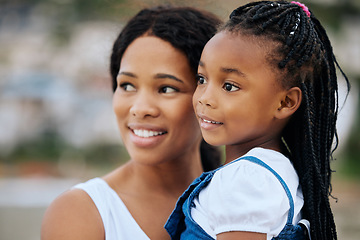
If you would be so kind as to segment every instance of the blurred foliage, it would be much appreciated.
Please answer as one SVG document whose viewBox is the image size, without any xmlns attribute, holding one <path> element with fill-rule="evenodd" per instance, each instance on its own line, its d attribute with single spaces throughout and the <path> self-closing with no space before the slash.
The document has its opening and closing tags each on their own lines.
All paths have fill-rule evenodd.
<svg viewBox="0 0 360 240">
<path fill-rule="evenodd" d="M 66 143 L 55 133 L 51 131 L 46 131 L 35 139 L 25 140 L 21 142 L 7 155 L 3 156 L 4 162 L 9 163 L 17 163 L 31 160 L 42 161 L 53 161 L 59 158 L 61 154 L 63 149 L 67 148 Z"/>
<path fill-rule="evenodd" d="M 8 0 L 0 5 L 0 24 L 1 22 L 1 18 L 7 15 L 12 16 L 18 14 L 23 19 L 27 19 L 28 16 L 35 13 L 35 15 L 51 26 L 49 33 L 52 37 L 52 41 L 60 45 L 66 45 L 69 41 L 72 29 L 78 23 L 88 21 L 120 21 L 129 17 L 135 14 L 137 10 L 133 8 L 130 0 Z"/>
<path fill-rule="evenodd" d="M 62 161 L 75 162 L 79 160 L 83 161 L 88 166 L 92 166 L 94 167 L 102 165 L 102 167 L 106 166 L 112 168 L 127 161 L 129 157 L 126 150 L 122 144 L 96 143 L 82 147 L 76 147 L 68 143 L 56 133 L 50 130 L 42 133 L 36 139 L 26 140 L 20 143 L 9 153 L 0 155 L 0 163 L 10 165 L 21 164 L 27 162 L 49 162 L 56 165 Z"/>
<path fill-rule="evenodd" d="M 132 13 L 128 8 L 124 7 L 128 0 L 8 0 L 1 4 L 1 9 L 4 11 L 10 11 L 15 9 L 20 9 L 24 12 L 38 8 L 42 11 L 41 14 L 48 16 L 57 21 L 61 19 L 69 21 L 72 21 L 72 23 L 89 20 L 106 20 L 116 18 L 121 16 L 125 16 Z"/>
<path fill-rule="evenodd" d="M 360 15 L 360 5 L 355 3 L 359 0 L 342 0 L 334 2 L 331 4 L 325 4 L 321 1 L 316 1 L 306 0 L 302 2 L 304 2 L 318 19 L 319 19 L 321 23 L 327 27 L 330 27 L 335 30 L 339 30 L 342 23 L 342 20 L 346 17 L 352 17 L 350 16 L 359 17 Z"/>
<path fill-rule="evenodd" d="M 342 164 L 341 165 L 339 170 L 340 174 L 346 177 L 350 178 L 354 178 L 360 180 L 360 123 L 360 111 L 358 108 L 357 110 L 357 114 L 354 126 L 353 125 L 352 130 L 349 139 L 347 139 L 347 143 L 344 150 L 340 157 L 341 157 Z M 360 76 L 356 79 L 359 84 L 360 82 Z M 360 104 L 360 95 L 358 95 L 358 101 Z"/>
<path fill-rule="evenodd" d="M 357 0 L 344 0 L 333 2 L 330 4 L 325 4 L 321 1 L 317 1 L 305 0 L 306 5 L 311 9 L 314 14 L 327 29 L 330 28 L 335 32 L 339 32 L 341 26 L 346 18 L 351 18 L 360 20 L 360 2 Z M 360 180 L 360 113 L 360 109 L 357 109 L 357 115 L 354 126 L 352 128 L 349 139 L 347 139 L 345 147 L 337 158 L 336 164 L 338 164 L 337 171 L 342 177 Z M 355 85 L 360 86 L 360 76 L 346 74 Z M 358 96 L 358 102 L 360 102 L 360 96 Z"/>
<path fill-rule="evenodd" d="M 123 21 L 134 15 L 140 8 L 157 4 L 171 3 L 178 5 L 189 5 L 210 10 L 217 14 L 221 15 L 216 7 L 210 9 L 210 6 L 217 6 L 231 2 L 225 1 L 217 2 L 214 0 L 191 1 L 187 0 L 182 1 L 170 0 L 147 0 L 143 1 L 137 0 L 4 0 L 0 0 L 0 25 L 2 16 L 15 13 L 26 16 L 30 13 L 35 13 L 50 22 L 51 26 L 50 34 L 54 40 L 59 44 L 66 44 L 69 39 L 75 23 L 87 21 L 112 21 L 116 22 Z M 65 152 L 68 157 L 75 156 L 84 159 L 87 163 L 95 165 L 100 164 L 116 165 L 129 158 L 124 147 L 120 145 L 102 144 L 95 144 L 89 147 L 77 148 L 73 146 L 69 146 L 61 137 L 53 132 L 49 131 L 43 133 L 36 139 L 22 142 L 9 154 L 5 156 L 0 156 L 0 162 L 11 163 L 17 163 L 34 160 L 55 162 L 64 157 Z M 340 28 L 343 20 L 348 17 L 360 18 L 360 5 L 358 0 L 345 0 L 333 1 L 329 4 L 324 4 L 324 1 L 304 0 L 303 2 L 307 5 L 326 28 L 329 27 L 336 31 Z M 360 179 L 360 124 L 355 124 L 341 157 L 341 170 L 342 174 Z M 352 79 L 358 82 L 360 87 L 360 76 L 353 76 Z M 356 123 L 360 123 L 360 111 L 358 110 Z"/>
</svg>

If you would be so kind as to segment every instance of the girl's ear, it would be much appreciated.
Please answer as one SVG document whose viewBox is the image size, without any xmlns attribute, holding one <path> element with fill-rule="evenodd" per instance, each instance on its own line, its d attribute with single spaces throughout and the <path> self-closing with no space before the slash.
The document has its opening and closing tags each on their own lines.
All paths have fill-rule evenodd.
<svg viewBox="0 0 360 240">
<path fill-rule="evenodd" d="M 299 107 L 301 103 L 302 99 L 302 92 L 300 88 L 298 87 L 293 87 L 287 91 L 280 103 L 281 104 L 279 108 L 277 109 L 276 116 L 279 119 L 284 119 L 290 117 Z"/>
</svg>

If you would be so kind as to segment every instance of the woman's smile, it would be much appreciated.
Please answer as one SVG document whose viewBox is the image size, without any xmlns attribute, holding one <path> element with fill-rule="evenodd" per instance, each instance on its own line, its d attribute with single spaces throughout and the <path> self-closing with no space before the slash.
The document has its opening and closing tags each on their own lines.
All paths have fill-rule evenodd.
<svg viewBox="0 0 360 240">
<path fill-rule="evenodd" d="M 165 136 L 168 132 L 166 129 L 157 125 L 151 124 L 130 123 L 128 124 L 128 128 L 130 131 L 130 138 L 134 145 L 138 147 L 153 147 L 161 142 L 167 136 Z"/>
<path fill-rule="evenodd" d="M 149 130 L 143 129 L 133 129 L 133 133 L 137 136 L 141 137 L 146 138 L 152 137 L 165 134 L 167 132 L 161 132 Z"/>
<path fill-rule="evenodd" d="M 175 159 L 180 156 L 191 155 L 199 146 L 201 138 L 200 128 L 192 107 L 192 95 L 196 87 L 195 75 L 192 71 L 184 53 L 176 49 L 169 43 L 161 39 L 151 36 L 143 36 L 133 41 L 126 50 L 122 58 L 117 79 L 118 86 L 114 94 L 114 108 L 123 142 L 133 161 L 151 164 L 156 164 Z M 158 57 L 161 52 L 162 58 Z"/>
<path fill-rule="evenodd" d="M 137 129 L 135 130 L 131 130 L 130 139 L 130 140 L 133 144 L 135 146 L 142 148 L 147 148 L 151 147 L 152 148 L 160 144 L 166 138 L 167 132 L 160 132 L 142 129 Z"/>
</svg>

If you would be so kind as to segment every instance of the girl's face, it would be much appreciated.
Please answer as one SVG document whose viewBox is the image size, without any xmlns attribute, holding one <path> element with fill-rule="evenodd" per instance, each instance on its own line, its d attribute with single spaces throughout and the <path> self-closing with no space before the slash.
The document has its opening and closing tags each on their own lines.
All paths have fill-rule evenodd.
<svg viewBox="0 0 360 240">
<path fill-rule="evenodd" d="M 257 146 L 275 149 L 279 141 L 279 124 L 274 115 L 277 109 L 281 107 L 281 98 L 285 91 L 276 80 L 277 72 L 266 61 L 268 47 L 261 47 L 259 40 L 236 34 L 225 32 L 219 32 L 206 45 L 202 54 L 198 70 L 198 86 L 193 97 L 193 103 L 201 128 L 204 139 L 211 145 L 227 145 L 227 154 L 232 151 L 234 156 L 226 156 L 231 158 L 235 158 L 245 153 L 252 148 Z"/>
<path fill-rule="evenodd" d="M 128 152 L 133 160 L 147 164 L 161 163 L 170 159 L 176 159 L 180 156 L 188 156 L 199 151 L 199 146 L 201 139 L 201 133 L 192 106 L 192 96 L 196 86 L 195 78 L 185 55 L 167 42 L 159 38 L 151 36 L 138 37 L 131 43 L 123 55 L 117 80 L 118 86 L 114 94 L 113 105 L 121 135 Z"/>
</svg>

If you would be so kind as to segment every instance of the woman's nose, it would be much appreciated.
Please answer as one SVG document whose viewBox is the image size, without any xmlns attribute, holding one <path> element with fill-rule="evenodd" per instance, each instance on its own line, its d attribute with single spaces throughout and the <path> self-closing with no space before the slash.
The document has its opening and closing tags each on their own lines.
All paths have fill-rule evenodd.
<svg viewBox="0 0 360 240">
<path fill-rule="evenodd" d="M 131 106 L 130 110 L 130 114 L 138 118 L 143 118 L 149 116 L 153 117 L 157 117 L 158 116 L 160 112 L 158 107 L 156 103 L 155 97 L 150 94 L 151 93 L 141 92 L 140 90 L 136 96 Z"/>
</svg>

